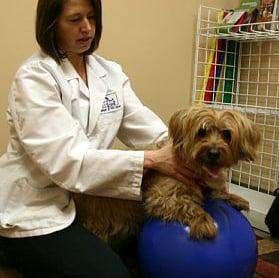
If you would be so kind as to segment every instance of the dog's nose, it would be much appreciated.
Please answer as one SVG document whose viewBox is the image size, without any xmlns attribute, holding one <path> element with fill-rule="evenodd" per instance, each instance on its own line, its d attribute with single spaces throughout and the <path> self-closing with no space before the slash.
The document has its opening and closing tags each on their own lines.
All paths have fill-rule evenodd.
<svg viewBox="0 0 279 278">
<path fill-rule="evenodd" d="M 220 155 L 220 151 L 216 148 L 213 148 L 209 150 L 207 155 L 208 155 L 209 160 L 215 161 L 215 160 L 219 159 Z"/>
</svg>

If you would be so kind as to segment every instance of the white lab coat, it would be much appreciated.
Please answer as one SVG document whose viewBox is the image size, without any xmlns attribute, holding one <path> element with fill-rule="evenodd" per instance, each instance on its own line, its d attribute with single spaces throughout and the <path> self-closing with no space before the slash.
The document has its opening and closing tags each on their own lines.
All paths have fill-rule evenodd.
<svg viewBox="0 0 279 278">
<path fill-rule="evenodd" d="M 40 52 L 34 55 L 21 66 L 17 73 L 11 88 L 7 113 L 11 136 L 11 140 L 7 152 L 0 159 L 0 235 L 8 237 L 24 237 L 51 233 L 69 226 L 75 218 L 75 208 L 70 192 L 81 192 L 95 195 L 138 200 L 142 197 L 140 187 L 142 178 L 144 153 L 140 151 L 108 150 L 116 136 L 129 147 L 156 142 L 167 136 L 167 128 L 159 118 L 139 101 L 132 90 L 128 79 L 119 65 L 94 54 L 87 57 L 88 89 L 67 58 L 59 65 L 51 58 Z"/>
</svg>

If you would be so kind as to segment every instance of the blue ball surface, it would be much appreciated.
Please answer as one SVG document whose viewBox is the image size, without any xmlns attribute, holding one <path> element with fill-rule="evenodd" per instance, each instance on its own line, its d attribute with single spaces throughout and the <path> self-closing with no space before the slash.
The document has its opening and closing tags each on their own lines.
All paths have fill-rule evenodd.
<svg viewBox="0 0 279 278">
<path fill-rule="evenodd" d="M 189 227 L 185 226 L 180 223 L 176 222 L 167 223 L 158 219 L 152 219 L 145 223 L 140 234 L 138 250 L 139 254 L 139 262 L 144 275 L 148 278 L 247 278 L 251 278 L 255 271 L 257 260 L 257 241 L 253 230 L 249 222 L 240 212 L 221 200 L 207 199 L 204 205 L 204 209 L 212 216 L 216 223 L 218 228 L 218 233 L 216 239 L 211 239 L 195 240 L 189 237 Z"/>
</svg>

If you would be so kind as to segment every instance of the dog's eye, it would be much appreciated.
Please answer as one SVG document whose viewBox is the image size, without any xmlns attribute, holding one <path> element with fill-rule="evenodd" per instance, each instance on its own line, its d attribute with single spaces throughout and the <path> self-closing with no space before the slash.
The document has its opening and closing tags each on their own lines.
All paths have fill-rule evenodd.
<svg viewBox="0 0 279 278">
<path fill-rule="evenodd" d="M 206 135 L 206 129 L 202 128 L 201 127 L 198 131 L 197 136 L 200 138 L 204 138 Z"/>
<path fill-rule="evenodd" d="M 225 141 L 230 142 L 231 140 L 231 134 L 230 130 L 225 129 L 223 130 L 222 131 L 222 136 Z"/>
</svg>

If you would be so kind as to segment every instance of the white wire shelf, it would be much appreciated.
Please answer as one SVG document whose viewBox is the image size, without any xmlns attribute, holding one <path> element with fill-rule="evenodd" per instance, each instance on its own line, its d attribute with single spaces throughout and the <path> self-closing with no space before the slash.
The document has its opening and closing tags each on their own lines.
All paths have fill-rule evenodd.
<svg viewBox="0 0 279 278">
<path fill-rule="evenodd" d="M 197 33 L 201 36 L 220 38 L 239 41 L 244 40 L 279 40 L 279 21 L 258 22 L 254 23 L 249 23 L 234 25 L 222 25 L 217 22 L 218 14 L 221 10 L 228 12 L 230 10 L 219 9 L 205 6 L 201 5 L 199 13 L 199 21 Z"/>
<path fill-rule="evenodd" d="M 279 21 L 272 21 L 270 22 L 266 22 L 246 24 L 241 24 L 230 26 L 226 25 L 207 27 L 200 27 L 200 33 L 202 36 L 213 37 L 224 39 L 240 41 L 243 40 L 279 40 Z M 276 26 L 274 31 L 268 27 L 266 27 L 271 25 L 272 26 Z M 231 31 L 232 27 L 238 31 Z M 244 28 L 250 31 L 243 31 Z M 259 31 L 259 26 L 263 29 Z M 207 23 L 209 21 L 203 21 Z"/>
<path fill-rule="evenodd" d="M 249 105 L 245 104 L 233 103 L 226 103 L 218 102 L 206 101 L 203 103 L 210 105 L 210 107 L 218 109 L 235 110 L 243 113 L 259 115 L 272 116 L 279 116 L 279 112 L 277 108 L 267 108 Z M 200 103 L 200 101 L 199 101 L 195 101 L 193 102 Z"/>
</svg>

